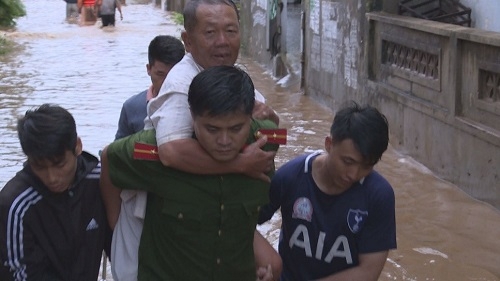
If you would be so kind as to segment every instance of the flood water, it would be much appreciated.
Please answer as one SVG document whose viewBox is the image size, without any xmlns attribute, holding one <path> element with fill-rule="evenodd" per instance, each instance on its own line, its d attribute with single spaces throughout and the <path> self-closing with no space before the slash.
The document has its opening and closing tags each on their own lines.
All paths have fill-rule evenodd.
<svg viewBox="0 0 500 281">
<path fill-rule="evenodd" d="M 15 132 L 16 118 L 32 107 L 47 102 L 56 103 L 70 110 L 75 117 L 79 134 L 82 138 L 85 150 L 95 154 L 114 138 L 121 105 L 126 98 L 147 88 L 150 83 L 146 70 L 148 44 L 153 37 L 160 34 L 180 35 L 181 28 L 173 23 L 168 13 L 150 4 L 139 4 L 131 0 L 127 0 L 128 5 L 123 7 L 124 21 L 117 21 L 117 28 L 104 30 L 94 26 L 82 27 L 64 22 L 65 2 L 60 0 L 22 0 L 27 9 L 28 16 L 18 20 L 17 30 L 7 32 L 6 36 L 18 44 L 15 52 L 0 58 L 0 188 L 19 170 L 24 160 Z M 455 186 L 436 177 L 422 165 L 390 147 L 376 169 L 384 175 L 394 187 L 396 196 L 397 235 L 398 249 L 391 252 L 387 263 L 379 280 L 500 280 L 500 212 L 488 205 L 472 199 Z M 296 91 L 281 89 L 267 71 L 248 59 L 240 58 L 241 62 L 252 76 L 257 89 L 265 95 L 269 104 L 278 112 L 281 118 L 281 126 L 288 129 L 288 144 L 281 147 L 277 157 L 277 167 L 299 154 L 323 148 L 323 142 L 333 118 L 333 112 Z M 271 222 L 259 228 L 273 244 L 277 244 L 280 218 L 277 214 Z M 112 279 L 108 271 L 107 280 Z"/>
</svg>

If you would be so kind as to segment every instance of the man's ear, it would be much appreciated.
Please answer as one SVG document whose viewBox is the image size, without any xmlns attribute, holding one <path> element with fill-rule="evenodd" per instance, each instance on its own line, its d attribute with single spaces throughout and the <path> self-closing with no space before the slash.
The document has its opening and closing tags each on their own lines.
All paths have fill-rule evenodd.
<svg viewBox="0 0 500 281">
<path fill-rule="evenodd" d="M 181 34 L 182 42 L 183 40 L 186 52 L 190 52 L 190 48 L 191 46 L 190 42 L 189 37 L 186 31 L 182 31 Z"/>
<path fill-rule="evenodd" d="M 333 144 L 333 140 L 331 136 L 326 136 L 328 137 L 325 137 L 324 145 L 325 147 L 325 151 L 329 153 L 331 149 Z"/>
<path fill-rule="evenodd" d="M 77 137 L 77 140 L 75 150 L 75 156 L 79 156 L 82 152 L 82 142 L 80 137 Z"/>
</svg>

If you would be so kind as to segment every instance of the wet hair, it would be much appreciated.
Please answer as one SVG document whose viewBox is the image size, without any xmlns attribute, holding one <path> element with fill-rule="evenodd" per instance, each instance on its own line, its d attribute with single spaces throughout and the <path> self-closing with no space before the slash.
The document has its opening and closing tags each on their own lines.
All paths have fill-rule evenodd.
<svg viewBox="0 0 500 281">
<path fill-rule="evenodd" d="M 237 16 L 238 22 L 240 19 L 240 17 L 238 9 L 235 3 L 231 0 L 192 0 L 187 2 L 184 8 L 183 13 L 184 23 L 184 27 L 186 31 L 190 31 L 194 29 L 197 23 L 196 12 L 200 4 L 211 5 L 227 5 L 231 7 L 235 10 Z"/>
<path fill-rule="evenodd" d="M 389 140 L 389 132 L 387 118 L 375 108 L 368 105 L 363 107 L 355 102 L 351 103 L 339 110 L 335 116 L 330 131 L 333 141 L 340 142 L 346 139 L 351 139 L 358 150 L 361 154 L 367 164 L 374 165 L 381 159 L 382 155 L 387 149 Z"/>
<path fill-rule="evenodd" d="M 77 141 L 76 125 L 73 116 L 65 109 L 59 106 L 50 104 L 44 104 L 36 108 L 28 110 L 22 118 L 18 119 L 17 130 L 20 143 L 24 154 L 30 159 L 36 162 L 44 160 L 48 160 L 52 162 L 58 162 L 65 154 L 68 151 L 75 153 Z"/>
<path fill-rule="evenodd" d="M 210 116 L 219 116 L 236 112 L 242 112 L 247 115 L 251 115 L 255 104 L 255 95 L 253 82 L 247 73 L 237 67 L 231 66 L 215 66 L 206 69 L 196 75 L 189 87 L 188 97 L 188 101 L 191 111 L 194 116 L 201 116 L 207 114 Z"/>
<path fill-rule="evenodd" d="M 185 49 L 183 43 L 178 39 L 172 36 L 168 35 L 159 35 L 154 38 L 150 43 L 148 49 L 148 61 L 150 65 L 154 65 L 155 61 L 159 61 L 163 63 L 168 66 L 174 65 L 180 61 L 183 57 L 185 53 Z"/>
</svg>

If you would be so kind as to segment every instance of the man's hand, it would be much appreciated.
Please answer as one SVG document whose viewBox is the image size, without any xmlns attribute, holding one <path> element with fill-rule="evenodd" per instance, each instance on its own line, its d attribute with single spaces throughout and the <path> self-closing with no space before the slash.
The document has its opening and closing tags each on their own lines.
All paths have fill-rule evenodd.
<svg viewBox="0 0 500 281">
<path fill-rule="evenodd" d="M 268 119 L 279 125 L 279 118 L 274 110 L 265 104 L 261 102 L 257 101 L 255 101 L 254 111 L 253 109 L 252 117 L 256 119 L 263 120 Z"/>
<path fill-rule="evenodd" d="M 262 180 L 270 183 L 270 178 L 265 173 L 272 170 L 274 166 L 274 159 L 276 152 L 274 151 L 264 151 L 260 148 L 265 145 L 267 141 L 267 136 L 263 136 L 263 137 L 259 139 L 245 148 L 242 153 L 238 156 L 243 164 L 242 166 L 243 168 L 242 173 L 250 177 Z"/>
<path fill-rule="evenodd" d="M 274 280 L 271 266 L 270 264 L 266 266 L 268 267 L 259 267 L 257 270 L 257 281 L 272 281 Z"/>
</svg>

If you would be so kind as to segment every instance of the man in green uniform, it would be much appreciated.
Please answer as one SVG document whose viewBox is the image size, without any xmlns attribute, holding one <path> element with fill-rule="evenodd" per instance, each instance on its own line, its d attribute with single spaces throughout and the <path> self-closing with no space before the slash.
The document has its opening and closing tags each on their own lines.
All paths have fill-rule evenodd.
<svg viewBox="0 0 500 281">
<path fill-rule="evenodd" d="M 260 207 L 268 202 L 268 183 L 239 174 L 211 175 L 194 175 L 163 166 L 158 157 L 154 130 L 146 130 L 112 143 L 104 152 L 102 156 L 103 165 L 102 178 L 110 180 L 115 186 L 126 189 L 141 189 L 149 192 L 146 214 L 139 250 L 139 267 L 138 280 L 241 280 L 255 281 L 257 277 L 253 251 L 253 241 L 255 228 Z M 215 161 L 226 162 L 234 159 L 245 145 L 255 141 L 260 129 L 277 128 L 272 121 L 252 120 L 252 113 L 255 101 L 253 83 L 246 73 L 232 66 L 218 66 L 204 70 L 194 78 L 189 88 L 188 101 L 193 119 L 194 137 Z M 278 150 L 278 145 L 269 143 L 264 146 L 263 150 Z"/>
</svg>

